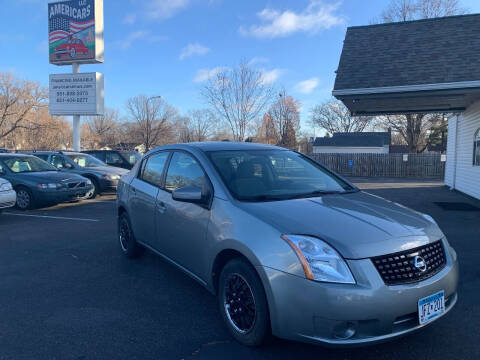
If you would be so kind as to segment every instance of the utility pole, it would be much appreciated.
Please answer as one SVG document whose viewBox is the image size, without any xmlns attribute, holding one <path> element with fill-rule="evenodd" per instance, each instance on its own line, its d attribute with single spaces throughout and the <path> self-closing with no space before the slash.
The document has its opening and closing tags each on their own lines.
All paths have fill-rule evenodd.
<svg viewBox="0 0 480 360">
<path fill-rule="evenodd" d="M 73 150 L 77 152 L 81 151 L 81 136 L 80 115 L 73 115 Z M 78 63 L 73 63 L 72 66 L 72 73 L 77 75 L 80 71 L 80 64 Z"/>
</svg>

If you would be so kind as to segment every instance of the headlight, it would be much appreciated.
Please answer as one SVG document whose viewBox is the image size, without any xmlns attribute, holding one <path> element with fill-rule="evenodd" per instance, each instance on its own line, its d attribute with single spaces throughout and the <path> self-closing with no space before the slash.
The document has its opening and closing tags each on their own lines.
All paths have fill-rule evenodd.
<svg viewBox="0 0 480 360">
<path fill-rule="evenodd" d="M 438 224 L 434 219 L 433 217 L 427 214 L 421 213 L 422 216 L 430 222 L 438 226 Z"/>
<path fill-rule="evenodd" d="M 102 178 L 106 180 L 118 180 L 120 179 L 120 175 L 103 175 Z"/>
<path fill-rule="evenodd" d="M 38 188 L 43 190 L 48 189 L 58 189 L 62 187 L 62 185 L 61 184 L 53 183 L 49 183 L 47 184 L 38 184 L 37 186 Z"/>
<path fill-rule="evenodd" d="M 13 190 L 12 186 L 9 182 L 5 183 L 1 185 L 0 186 L 0 192 L 4 192 Z"/>
<path fill-rule="evenodd" d="M 356 284 L 355 280 L 350 270 L 345 261 L 338 252 L 329 245 L 319 239 L 307 236 L 299 235 L 282 235 L 282 238 L 290 245 L 297 255 L 303 267 L 307 279 L 325 282 L 351 284 Z"/>
</svg>

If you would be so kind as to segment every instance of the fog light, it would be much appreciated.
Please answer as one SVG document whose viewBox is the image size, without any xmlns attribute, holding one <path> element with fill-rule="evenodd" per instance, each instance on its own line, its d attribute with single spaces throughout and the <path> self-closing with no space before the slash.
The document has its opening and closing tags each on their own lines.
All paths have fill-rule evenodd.
<svg viewBox="0 0 480 360">
<path fill-rule="evenodd" d="M 339 322 L 334 326 L 333 331 L 333 336 L 338 339 L 345 340 L 346 340 L 354 336 L 356 332 L 356 324 L 352 322 Z"/>
</svg>

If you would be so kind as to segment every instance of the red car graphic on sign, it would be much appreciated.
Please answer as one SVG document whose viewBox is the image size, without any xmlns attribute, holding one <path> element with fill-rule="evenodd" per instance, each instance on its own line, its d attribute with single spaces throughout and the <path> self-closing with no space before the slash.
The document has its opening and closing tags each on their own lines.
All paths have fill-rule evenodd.
<svg viewBox="0 0 480 360">
<path fill-rule="evenodd" d="M 77 53 L 82 53 L 87 54 L 89 51 L 88 47 L 85 46 L 82 40 L 78 39 L 72 39 L 67 42 L 60 45 L 54 49 L 54 54 L 58 57 L 59 57 L 64 54 L 69 54 L 71 58 L 75 57 Z"/>
</svg>

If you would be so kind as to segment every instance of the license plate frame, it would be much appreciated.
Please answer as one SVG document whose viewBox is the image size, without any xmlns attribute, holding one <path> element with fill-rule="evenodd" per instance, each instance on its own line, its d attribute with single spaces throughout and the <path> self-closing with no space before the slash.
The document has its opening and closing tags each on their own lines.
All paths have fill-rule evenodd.
<svg viewBox="0 0 480 360">
<path fill-rule="evenodd" d="M 438 292 L 418 300 L 418 317 L 420 325 L 426 324 L 432 321 L 445 313 L 445 294 L 444 289 Z"/>
</svg>

